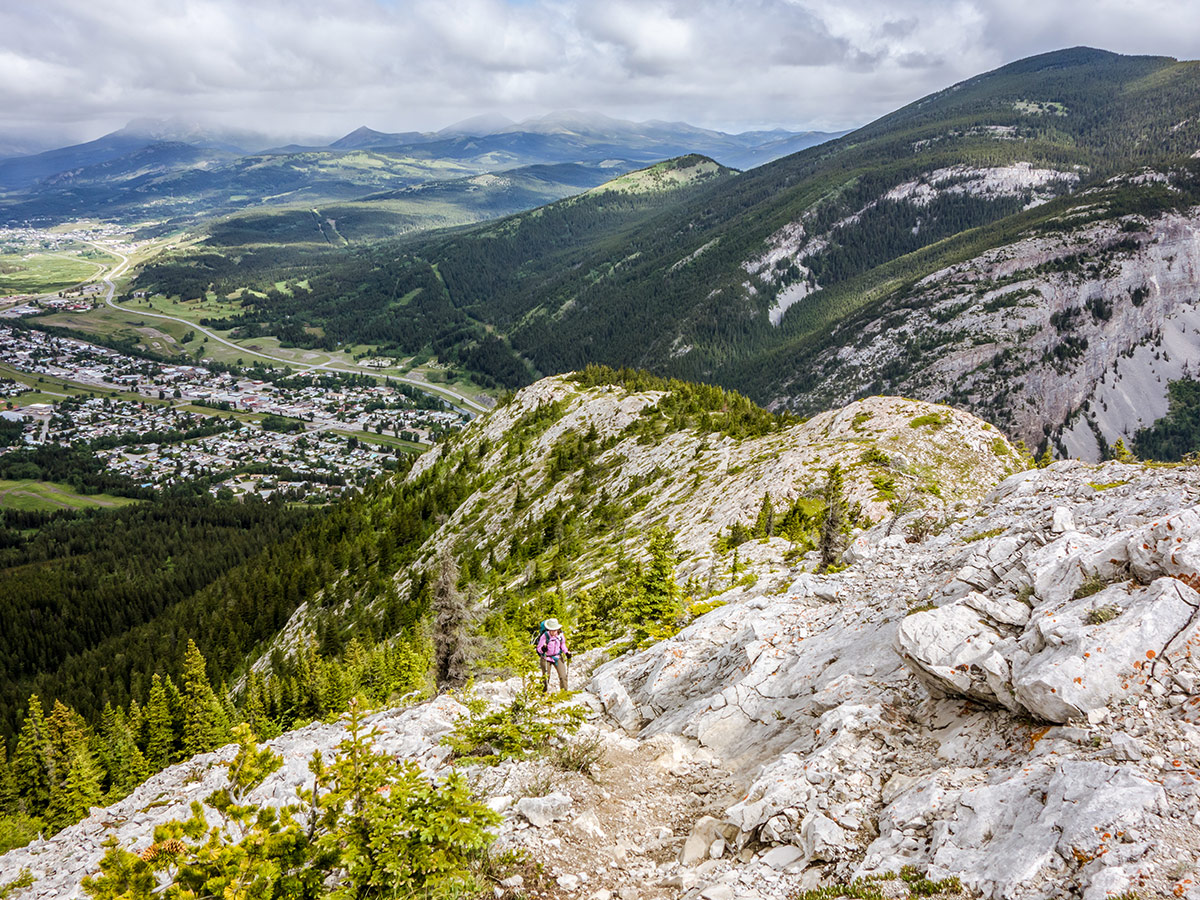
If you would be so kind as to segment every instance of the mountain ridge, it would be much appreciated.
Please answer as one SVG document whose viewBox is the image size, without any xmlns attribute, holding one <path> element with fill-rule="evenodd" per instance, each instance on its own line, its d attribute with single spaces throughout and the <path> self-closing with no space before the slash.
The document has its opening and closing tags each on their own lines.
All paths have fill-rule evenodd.
<svg viewBox="0 0 1200 900">
<path fill-rule="evenodd" d="M 0 159 L 0 213 L 12 220 L 63 220 L 73 217 L 106 217 L 124 221 L 175 215 L 192 221 L 246 207 L 352 200 L 385 189 L 400 189 L 454 176 L 472 176 L 535 165 L 594 164 L 611 158 L 644 165 L 688 153 L 717 154 L 734 167 L 757 164 L 800 145 L 809 146 L 832 136 L 819 132 L 728 135 L 679 123 L 635 123 L 578 113 L 573 118 L 551 115 L 523 123 L 501 122 L 485 115 L 435 132 L 382 133 L 364 126 L 327 144 L 275 146 L 259 134 L 206 128 L 174 120 L 140 120 L 96 140 L 27 157 Z M 156 151 L 162 160 L 151 177 L 128 166 L 128 161 Z M 87 191 L 75 188 L 69 179 L 83 173 L 89 174 Z"/>
<path fill-rule="evenodd" d="M 666 374 L 735 387 L 766 403 L 811 413 L 828 398 L 806 399 L 824 352 L 849 354 L 861 334 L 841 325 L 885 314 L 897 321 L 914 300 L 931 296 L 917 285 L 944 268 L 1045 233 L 1065 240 L 1062 261 L 1085 254 L 1088 223 L 1103 219 L 1111 230 L 1154 230 L 1169 212 L 1196 218 L 1200 115 L 1199 64 L 1158 57 L 1129 57 L 1083 48 L 1040 55 L 961 82 L 842 137 L 704 187 L 649 217 L 614 220 L 602 229 L 566 204 L 507 220 L 502 230 L 512 241 L 495 241 L 495 228 L 434 236 L 396 248 L 397 266 L 436 267 L 444 282 L 434 305 L 504 335 L 515 352 L 537 373 L 571 370 L 592 362 L 649 367 Z M 1081 406 L 1093 399 L 1100 372 L 1069 401 L 1038 421 L 1003 401 L 1007 378 L 968 402 L 1032 445 L 1060 442 Z M 908 351 L 900 359 L 877 356 L 852 381 L 863 394 L 909 389 Z M 1152 328 L 1114 336 L 1125 354 L 1157 336 Z M 1129 419 L 1104 426 L 1105 443 L 1146 423 Z M 1075 358 L 1065 346 L 1050 367 L 1057 385 Z M 1002 354 L 1008 338 L 988 331 L 975 336 Z M 323 313 L 310 324 L 341 330 L 333 313 Z M 544 216 L 562 223 L 558 234 L 546 233 Z M 937 392 L 922 394 L 933 401 L 953 398 Z M 349 328 L 339 340 L 365 338 Z M 272 311 L 260 308 L 255 314 L 270 322 Z M 1062 305 L 1083 307 L 1088 296 Z"/>
<path fill-rule="evenodd" d="M 968 413 L 895 397 L 872 398 L 798 424 L 766 415 L 715 389 L 596 369 L 534 384 L 419 461 L 403 480 L 457 498 L 409 561 L 418 569 L 449 553 L 481 588 L 482 634 L 502 641 L 487 616 L 514 615 L 523 627 L 554 614 L 582 641 L 604 568 L 629 582 L 643 577 L 621 557 L 642 559 L 656 524 L 679 530 L 672 579 L 711 587 L 684 630 L 578 654 L 572 668 L 591 720 L 570 742 L 594 742 L 600 782 L 551 768 L 550 757 L 508 758 L 493 748 L 456 760 L 445 740 L 485 715 L 510 716 L 530 703 L 519 678 L 477 682 L 476 692 L 386 708 L 373 716 L 376 750 L 417 763 L 428 778 L 465 770 L 499 818 L 495 852 L 524 851 L 539 859 L 558 889 L 649 890 L 664 900 L 728 891 L 762 899 L 894 884 L 897 895 L 1029 900 L 1085 888 L 1094 893 L 1134 889 L 1189 896 L 1177 849 L 1200 846 L 1191 771 L 1199 765 L 1194 688 L 1200 676 L 1186 648 L 1197 636 L 1200 499 L 1193 468 L 1064 462 L 1033 470 L 997 432 Z M 128 851 L 146 854 L 160 826 L 226 783 L 231 745 L 164 770 L 117 803 L 54 836 L 0 856 L 0 875 L 20 900 L 67 896 L 100 864 L 107 836 Z M 844 463 L 849 497 L 863 503 L 865 528 L 854 535 L 837 572 L 815 573 L 816 554 L 786 552 L 800 532 L 728 542 L 734 525 L 790 528 L 784 515 L 765 526 L 763 494 L 782 500 Z M 320 722 L 273 739 L 283 761 L 250 796 L 268 808 L 295 801 L 315 750 L 330 762 L 347 726 Z M 314 628 L 347 622 L 377 588 L 341 588 L 341 567 L 284 634 L 281 653 Z M 582 501 L 591 521 L 616 499 L 630 508 L 625 525 L 584 536 L 561 513 Z M 352 530 L 384 530 L 413 524 L 379 493 Z M 543 550 L 513 566 L 496 550 L 528 548 L 536 536 Z M 522 626 L 512 635 L 514 660 L 530 656 Z M 528 874 L 501 886 L 501 897 L 529 888 Z M 513 575 L 493 584 L 482 574 L 497 565 Z M 416 583 L 399 580 L 389 588 L 408 595 Z M 566 553 L 579 567 L 555 572 Z"/>
</svg>

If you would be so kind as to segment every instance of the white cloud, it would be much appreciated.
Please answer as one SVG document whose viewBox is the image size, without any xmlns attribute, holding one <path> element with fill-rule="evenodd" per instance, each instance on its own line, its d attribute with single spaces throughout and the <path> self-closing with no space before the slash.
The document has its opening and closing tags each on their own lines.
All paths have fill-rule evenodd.
<svg viewBox="0 0 1200 900">
<path fill-rule="evenodd" d="M 380 129 L 430 129 L 485 110 L 519 117 L 560 108 L 591 109 L 619 117 L 680 119 L 727 129 L 776 125 L 833 129 L 860 124 L 934 90 L 1025 55 L 1082 43 L 1122 52 L 1155 53 L 1191 58 L 1200 55 L 1200 20 L 1196 0 L 1120 0 L 686 0 L 216 0 L 42 0 L 0 7 L 0 134 L 33 128 L 98 134 L 134 117 L 172 115 L 276 131 L 335 134 L 364 123 Z"/>
</svg>

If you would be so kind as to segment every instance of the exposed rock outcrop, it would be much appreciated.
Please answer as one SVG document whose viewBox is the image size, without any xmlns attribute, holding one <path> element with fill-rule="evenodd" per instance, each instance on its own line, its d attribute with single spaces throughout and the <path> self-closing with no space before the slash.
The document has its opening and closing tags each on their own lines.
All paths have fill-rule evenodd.
<svg viewBox="0 0 1200 900">
<path fill-rule="evenodd" d="M 593 663 L 583 698 L 595 714 L 580 736 L 607 747 L 611 769 L 597 783 L 553 771 L 547 760 L 512 761 L 472 772 L 472 781 L 502 818 L 499 846 L 526 849 L 546 864 L 558 891 L 579 897 L 770 898 L 914 867 L 932 879 L 959 878 L 966 892 L 994 900 L 1101 898 L 1126 891 L 1200 899 L 1200 692 L 1200 668 L 1189 650 L 1200 633 L 1200 479 L 1195 468 L 1069 462 L 1008 475 L 1017 460 L 1003 438 L 965 414 L 894 398 L 876 398 L 755 441 L 718 440 L 680 431 L 656 443 L 612 442 L 609 476 L 620 480 L 674 464 L 637 526 L 663 521 L 680 531 L 686 574 L 712 551 L 717 530 L 749 518 L 764 490 L 783 493 L 837 461 L 851 470 L 851 488 L 869 510 L 881 471 L 927 486 L 933 506 L 883 518 L 855 538 L 838 573 L 815 575 L 811 559 L 785 560 L 783 540 L 749 541 L 739 549 L 760 579 L 735 583 L 713 599 L 718 605 L 669 639 L 608 661 L 599 650 L 574 662 L 573 678 Z M 13 898 L 78 897 L 80 877 L 96 868 L 105 835 L 143 849 L 155 823 L 179 816 L 221 783 L 229 748 L 162 772 L 127 798 L 53 837 L 0 857 L 0 884 L 28 868 L 36 882 Z M 510 424 L 545 400 L 572 399 L 527 451 L 542 459 L 566 429 L 619 428 L 657 398 L 602 390 L 581 392 L 558 380 L 540 384 L 465 437 L 471 447 L 496 447 Z M 447 764 L 440 740 L 465 707 L 442 696 L 421 706 L 378 714 L 379 746 L 437 773 Z M 519 479 L 543 505 L 568 488 L 539 472 L 505 472 L 501 447 L 491 490 L 444 523 L 435 543 L 472 528 L 499 528 Z M 272 741 L 287 763 L 259 788 L 254 799 L 279 805 L 295 798 L 314 750 L 330 751 L 344 734 L 337 725 L 315 725 Z M 489 702 L 505 703 L 516 686 L 503 682 L 478 689 Z"/>
<path fill-rule="evenodd" d="M 739 593 L 670 640 L 599 668 L 593 684 L 620 685 L 622 721 L 629 728 L 635 710 L 640 735 L 680 733 L 747 774 L 747 792 L 723 817 L 737 828 L 737 847 L 787 843 L 800 851 L 791 865 L 833 881 L 914 865 L 936 878 L 954 875 L 987 898 L 1067 897 L 1079 886 L 1091 897 L 1132 889 L 1188 894 L 1190 869 L 1175 854 L 1200 845 L 1199 729 L 1193 692 L 1200 679 L 1189 648 L 1200 633 L 1200 486 L 1193 469 L 1153 470 L 1115 464 L 1098 467 L 1068 462 L 1010 477 L 967 517 L 920 544 L 907 544 L 879 526 L 857 540 L 852 568 L 832 576 L 799 575 L 782 594 Z"/>
<path fill-rule="evenodd" d="M 1195 288 L 1200 278 L 1200 208 L 1166 212 L 1152 217 L 1130 216 L 1091 221 L 1086 207 L 1080 214 L 927 276 L 906 293 L 873 310 L 870 320 L 855 319 L 836 328 L 830 350 L 806 363 L 792 398 L 785 384 L 778 405 L 836 405 L 866 391 L 886 390 L 969 408 L 1036 447 L 1050 430 L 1062 454 L 1093 460 L 1101 458 L 1101 441 L 1110 445 L 1167 414 L 1167 382 L 1196 374 L 1195 361 L 1200 355 L 1200 309 Z M 1150 172 L 1170 188 L 1171 175 Z"/>
</svg>

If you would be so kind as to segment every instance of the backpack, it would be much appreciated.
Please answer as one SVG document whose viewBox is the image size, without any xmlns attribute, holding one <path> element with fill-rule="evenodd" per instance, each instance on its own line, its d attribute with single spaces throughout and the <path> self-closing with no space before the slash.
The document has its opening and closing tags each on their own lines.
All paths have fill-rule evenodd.
<svg viewBox="0 0 1200 900">
<path fill-rule="evenodd" d="M 545 620 L 542 620 L 539 624 L 531 640 L 531 644 L 536 650 L 537 646 L 543 635 L 547 634 L 547 630 L 545 626 Z"/>
</svg>

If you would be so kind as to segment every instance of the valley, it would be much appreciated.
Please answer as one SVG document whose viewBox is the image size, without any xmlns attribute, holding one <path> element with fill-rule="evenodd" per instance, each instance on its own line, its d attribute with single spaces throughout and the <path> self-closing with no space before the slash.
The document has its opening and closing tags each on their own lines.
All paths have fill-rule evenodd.
<svg viewBox="0 0 1200 900">
<path fill-rule="evenodd" d="M 0 484 L 0 900 L 419 897 L 435 900 L 1200 900 L 1200 169 L 1200 63 L 1074 47 L 1021 59 L 934 92 L 850 132 L 713 129 L 568 112 L 513 121 L 483 115 L 436 132 L 356 131 L 277 147 L 257 133 L 149 119 L 83 143 L 0 162 Z M 547 694 L 534 639 L 561 624 L 570 690 Z"/>
</svg>

